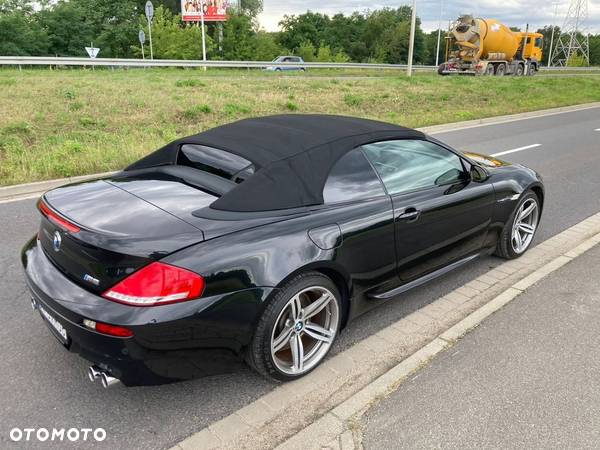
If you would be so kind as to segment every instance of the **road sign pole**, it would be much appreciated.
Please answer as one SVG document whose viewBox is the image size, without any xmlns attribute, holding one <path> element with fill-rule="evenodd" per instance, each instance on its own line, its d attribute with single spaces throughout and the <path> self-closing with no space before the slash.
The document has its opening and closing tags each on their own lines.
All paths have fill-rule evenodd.
<svg viewBox="0 0 600 450">
<path fill-rule="evenodd" d="M 149 31 L 149 38 L 150 52 L 151 60 L 153 60 L 153 48 L 152 39 L 151 26 L 151 22 L 149 19 L 148 23 Z"/>
<path fill-rule="evenodd" d="M 409 44 L 409 48 L 407 70 L 407 76 L 410 77 L 412 76 L 412 71 L 414 48 L 415 33 L 416 23 L 416 0 L 413 0 L 412 6 L 411 25 Z"/>
<path fill-rule="evenodd" d="M 153 48 L 152 41 L 151 26 L 154 13 L 153 3 L 149 0 L 148 0 L 145 5 L 145 13 L 148 21 L 149 35 L 150 52 L 151 60 L 153 60 Z"/>
</svg>

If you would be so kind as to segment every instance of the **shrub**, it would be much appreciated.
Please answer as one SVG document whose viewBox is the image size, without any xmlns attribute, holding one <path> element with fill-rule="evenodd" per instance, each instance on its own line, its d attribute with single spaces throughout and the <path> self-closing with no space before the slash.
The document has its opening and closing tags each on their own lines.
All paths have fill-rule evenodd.
<svg viewBox="0 0 600 450">
<path fill-rule="evenodd" d="M 344 97 L 344 101 L 346 105 L 353 107 L 356 107 L 361 105 L 363 101 L 362 97 L 352 94 L 346 94 Z"/>
</svg>

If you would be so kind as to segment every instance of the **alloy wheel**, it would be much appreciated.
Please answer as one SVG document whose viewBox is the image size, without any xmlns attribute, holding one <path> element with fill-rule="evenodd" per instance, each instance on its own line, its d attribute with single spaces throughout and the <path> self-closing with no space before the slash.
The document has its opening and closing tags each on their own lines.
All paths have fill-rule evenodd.
<svg viewBox="0 0 600 450">
<path fill-rule="evenodd" d="M 312 286 L 297 293 L 288 301 L 280 313 L 276 321 L 271 334 L 271 355 L 274 363 L 281 372 L 290 375 L 300 375 L 309 371 L 317 365 L 327 353 L 335 338 L 338 328 L 340 316 L 338 302 L 333 294 L 326 288 L 319 286 Z"/>
<path fill-rule="evenodd" d="M 537 201 L 533 198 L 528 198 L 522 203 L 517 212 L 513 224 L 511 238 L 511 244 L 513 249 L 517 254 L 521 254 L 528 248 L 532 241 L 538 224 L 539 211 Z"/>
</svg>

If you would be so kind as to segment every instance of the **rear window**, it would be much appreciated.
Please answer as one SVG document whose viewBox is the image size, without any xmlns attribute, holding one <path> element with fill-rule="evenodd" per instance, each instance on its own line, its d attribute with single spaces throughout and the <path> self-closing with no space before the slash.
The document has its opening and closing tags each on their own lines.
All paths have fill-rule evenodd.
<svg viewBox="0 0 600 450">
<path fill-rule="evenodd" d="M 239 184 L 249 177 L 255 172 L 255 168 L 252 162 L 242 157 L 223 150 L 201 145 L 191 144 L 185 144 L 181 146 L 177 159 L 177 165 L 190 167 L 205 172 L 227 179 Z"/>
</svg>

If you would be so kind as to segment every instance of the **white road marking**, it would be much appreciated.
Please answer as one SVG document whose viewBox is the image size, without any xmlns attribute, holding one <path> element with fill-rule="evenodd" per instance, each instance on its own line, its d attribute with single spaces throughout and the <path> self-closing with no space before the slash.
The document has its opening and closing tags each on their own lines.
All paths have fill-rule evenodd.
<svg viewBox="0 0 600 450">
<path fill-rule="evenodd" d="M 500 156 L 521 151 L 534 148 L 539 147 L 542 145 L 540 144 L 534 144 L 526 146 L 525 146 L 505 151 L 489 155 L 493 157 Z"/>
<path fill-rule="evenodd" d="M 600 132 L 600 128 L 596 129 L 594 130 Z"/>
</svg>

